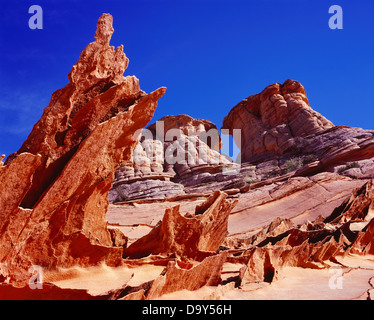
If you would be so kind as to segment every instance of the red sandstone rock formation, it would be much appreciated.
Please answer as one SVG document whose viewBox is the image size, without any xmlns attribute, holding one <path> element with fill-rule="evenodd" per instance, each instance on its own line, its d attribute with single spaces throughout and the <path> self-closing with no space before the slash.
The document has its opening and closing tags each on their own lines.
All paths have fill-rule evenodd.
<svg viewBox="0 0 374 320">
<path fill-rule="evenodd" d="M 4 164 L 0 156 L 0 181 L 4 187 L 0 193 L 0 282 L 0 297 L 20 298 L 57 299 L 64 296 L 76 299 L 155 299 L 179 292 L 187 293 L 204 287 L 215 288 L 204 296 L 217 298 L 227 294 L 252 292 L 243 290 L 244 286 L 277 281 L 285 268 L 326 269 L 331 265 L 354 255 L 361 257 L 374 253 L 373 179 L 374 139 L 374 132 L 356 128 L 336 127 L 309 107 L 304 88 L 297 82 L 289 80 L 282 85 L 275 84 L 238 104 L 224 120 L 224 128 L 242 129 L 243 160 L 258 162 L 243 164 L 239 172 L 228 175 L 221 174 L 222 165 L 232 165 L 229 161 L 211 165 L 181 164 L 169 166 L 158 162 L 160 156 L 173 141 L 161 146 L 156 137 L 141 141 L 147 149 L 156 146 L 154 155 L 139 149 L 133 155 L 144 157 L 144 164 L 132 163 L 131 154 L 137 142 L 136 131 L 144 127 L 152 117 L 158 100 L 165 92 L 164 87 L 148 94 L 140 90 L 137 78 L 122 76 L 129 62 L 120 46 L 117 50 L 108 45 L 113 32 L 111 16 L 104 14 L 99 20 L 94 42 L 87 46 L 69 74 L 69 83 L 53 94 L 49 105 L 18 152 L 8 157 Z M 93 296 L 83 289 L 63 289 L 54 284 L 54 276 L 64 267 L 96 265 L 101 262 L 127 269 L 131 276 L 108 291 Z M 208 121 L 182 115 L 163 117 L 165 132 L 171 129 L 181 129 L 179 145 L 196 141 L 198 132 L 216 128 Z M 130 198 L 149 202 L 117 207 L 116 223 L 108 212 L 108 197 L 115 171 L 122 163 L 127 163 L 117 173 L 116 187 L 128 184 Z M 44 283 L 45 290 L 33 292 L 26 286 L 18 290 L 12 285 L 25 285 L 30 278 L 28 267 L 38 265 L 51 272 L 50 281 Z M 166 266 L 149 279 L 135 276 L 144 265 L 148 274 L 152 268 Z M 208 144 L 207 153 L 215 157 L 220 146 L 220 141 Z M 205 192 L 196 195 L 187 205 L 183 197 L 192 192 Z M 168 198 L 172 203 L 151 203 L 154 197 Z M 135 229 L 140 226 L 152 231 L 139 236 Z M 113 226 L 115 225 L 136 234 L 133 238 Z M 372 277 L 370 273 L 366 296 L 370 298 Z M 196 149 L 182 155 L 196 156 Z M 357 269 L 356 260 L 350 271 Z M 371 271 L 369 262 L 364 271 Z M 149 128 L 155 134 L 155 124 Z M 67 272 L 79 272 L 71 267 Z"/>
<path fill-rule="evenodd" d="M 221 275 L 223 267 L 228 254 L 224 252 L 204 258 L 201 262 L 189 261 L 191 262 L 184 262 L 178 259 L 168 262 L 166 266 L 159 276 L 152 280 L 141 284 L 139 286 L 133 287 L 126 285 L 119 289 L 113 290 L 110 292 L 100 296 L 101 297 L 112 300 L 149 300 L 156 299 L 164 295 L 183 290 L 188 291 L 194 291 L 205 286 L 216 286 L 222 284 L 222 279 Z"/>
<path fill-rule="evenodd" d="M 219 247 L 218 254 L 205 258 L 191 253 L 191 248 L 196 248 L 196 237 L 182 236 L 190 233 L 189 223 L 196 217 L 188 214 L 184 217 L 180 215 L 178 206 L 167 209 L 163 221 L 147 235 L 141 238 L 128 248 L 134 254 L 133 259 L 142 255 L 165 253 L 171 261 L 158 278 L 134 288 L 128 287 L 120 291 L 119 297 L 123 298 L 154 299 L 164 295 L 172 297 L 171 293 L 184 290 L 196 290 L 203 286 L 216 286 L 223 281 L 222 270 L 234 265 L 240 265 L 237 275 L 225 280 L 228 286 L 220 295 L 230 294 L 235 291 L 240 292 L 245 286 L 278 281 L 283 277 L 286 268 L 297 268 L 317 270 L 329 269 L 331 265 L 352 253 L 364 255 L 373 253 L 373 223 L 374 219 L 372 210 L 373 196 L 373 181 L 369 180 L 365 185 L 354 190 L 347 200 L 330 213 L 315 217 L 313 222 L 307 221 L 300 225 L 295 225 L 290 219 L 276 218 L 267 226 L 251 237 L 245 239 L 242 233 L 235 243 L 234 236 L 226 239 Z M 308 178 L 295 178 L 274 188 L 272 193 L 274 198 L 268 202 L 276 201 L 277 197 L 288 199 L 295 198 L 295 194 L 314 187 Z M 340 177 L 331 173 L 309 178 L 326 186 L 327 191 L 336 183 L 348 182 L 352 179 L 334 180 Z M 216 232 L 219 221 L 217 217 L 205 226 L 206 234 L 219 236 L 223 232 Z M 205 214 L 205 221 L 210 221 L 208 212 L 213 209 L 212 202 L 213 198 L 197 207 L 198 212 L 209 206 Z M 274 216 L 288 209 L 281 203 L 277 206 L 273 206 Z M 142 263 L 152 263 L 151 257 L 156 258 L 156 255 L 144 259 Z M 206 243 L 203 231 L 198 239 Z M 175 252 L 180 257 L 176 262 L 173 258 Z M 162 262 L 159 255 L 159 260 L 152 260 L 158 264 Z M 249 202 L 244 197 L 242 206 Z M 210 266 L 210 259 L 215 259 L 215 263 Z M 320 206 L 321 214 L 327 210 Z M 195 225 L 192 230 L 202 230 Z M 342 191 L 341 189 L 333 196 L 335 197 Z M 262 199 L 262 203 L 266 205 L 266 200 Z M 240 223 L 247 223 L 242 218 Z M 214 296 L 214 291 L 209 297 Z M 256 201 L 252 194 L 252 200 Z M 299 195 L 300 200 L 304 197 Z M 229 216 L 228 219 L 236 217 Z M 234 284 L 239 287 L 235 289 Z M 214 247 L 218 246 L 221 240 Z"/>
<path fill-rule="evenodd" d="M 180 130 L 184 135 L 189 136 L 195 136 L 199 134 L 208 132 L 212 129 L 217 131 L 217 126 L 208 120 L 204 119 L 196 119 L 184 114 L 174 116 L 165 116 L 158 120 L 158 121 L 163 123 L 164 133 L 164 139 L 167 132 L 173 129 Z M 219 151 L 222 145 L 221 141 L 219 136 L 218 139 L 210 142 L 209 147 L 214 150 Z M 157 126 L 155 122 L 154 124 L 149 125 L 147 129 L 151 131 L 156 135 L 157 131 L 156 130 Z"/>
<path fill-rule="evenodd" d="M 274 159 L 280 159 L 288 154 L 301 160 L 312 155 L 319 163 L 317 170 L 333 170 L 334 167 L 359 160 L 367 159 L 372 164 L 374 149 L 374 131 L 340 126 L 335 126 L 329 121 L 309 106 L 304 87 L 297 81 L 288 80 L 283 84 L 276 83 L 265 88 L 261 93 L 253 95 L 242 101 L 232 109 L 223 121 L 223 129 L 227 129 L 231 132 L 235 129 L 241 129 L 241 145 L 241 154 L 242 162 L 253 162 Z M 368 175 L 366 168 L 357 171 L 350 174 L 361 178 Z M 339 167 L 338 170 L 345 171 L 343 167 Z M 363 163 L 357 167 L 363 167 Z"/>
<path fill-rule="evenodd" d="M 363 255 L 373 253 L 372 181 L 368 180 L 373 177 L 374 131 L 345 127 L 336 127 L 308 106 L 305 91 L 300 84 L 294 81 L 287 81 L 283 86 L 278 84 L 270 86 L 260 94 L 249 98 L 234 108 L 224 122 L 224 127 L 231 118 L 230 129 L 242 128 L 243 134 L 242 146 L 251 150 L 249 159 L 255 162 L 242 164 L 240 170 L 227 176 L 215 171 L 219 166 L 215 168 L 187 166 L 172 166 L 171 183 L 178 184 L 178 189 L 186 193 L 194 191 L 203 197 L 208 197 L 210 190 L 221 190 L 233 186 L 229 193 L 239 201 L 236 207 L 230 211 L 228 230 L 230 234 L 220 245 L 220 250 L 227 250 L 227 263 L 240 264 L 241 268 L 232 279 L 239 288 L 256 283 L 277 281 L 284 269 L 300 267 L 313 270 L 328 269 L 331 264 L 353 253 Z M 142 219 L 160 216 L 168 201 L 172 202 L 166 210 L 162 223 L 156 226 L 149 234 L 139 238 L 127 249 L 130 257 L 135 258 L 153 254 L 143 261 L 160 261 L 171 254 L 177 254 L 179 258 L 200 260 L 205 256 L 191 252 L 191 248 L 196 248 L 196 244 L 188 242 L 175 231 L 190 228 L 178 225 L 188 226 L 190 215 L 182 216 L 178 207 L 173 207 L 174 202 L 183 204 L 183 197 L 165 194 L 163 210 L 151 209 L 150 200 L 158 191 L 158 185 L 154 185 L 155 190 L 147 193 L 130 183 L 126 184 L 126 173 L 122 171 L 123 190 L 128 190 L 128 203 L 136 202 L 135 209 L 131 204 L 122 206 L 122 214 L 131 218 L 133 231 L 137 229 L 135 213 L 142 212 Z M 262 121 L 257 113 L 265 112 L 262 127 L 265 131 L 249 129 L 254 120 L 248 122 L 242 121 L 248 112 L 245 106 L 249 105 L 254 108 L 258 102 L 255 120 Z M 269 132 L 277 133 L 276 147 L 272 149 L 259 147 L 253 140 L 270 141 L 264 138 Z M 152 184 L 146 175 L 140 175 L 143 185 Z M 147 294 L 149 287 L 141 293 L 143 298 L 149 298 Z M 282 92 L 281 97 L 273 92 L 274 87 Z M 196 205 L 200 200 L 190 198 Z M 252 135 L 260 135 L 262 139 L 257 139 Z M 176 285 L 175 290 L 185 289 Z M 352 189 L 358 187 L 355 191 L 349 196 Z M 254 155 L 252 150 L 257 150 L 258 154 Z M 147 227 L 154 226 L 152 221 Z M 130 198 L 137 192 L 137 197 Z M 188 171 L 194 173 L 189 176 Z M 165 287 L 172 287 L 170 283 Z"/>
<path fill-rule="evenodd" d="M 354 230 L 359 230 L 357 237 L 355 237 L 351 247 L 350 247 L 349 252 L 362 255 L 369 254 L 374 254 L 374 180 L 371 180 L 360 188 L 354 190 L 350 198 L 345 201 L 342 205 L 337 208 L 327 220 L 337 223 L 342 223 L 349 226 Z"/>
<path fill-rule="evenodd" d="M 285 220 L 277 220 L 275 226 L 268 231 L 269 237 L 242 253 L 248 258 L 248 263 L 241 269 L 239 277 L 242 284 L 247 282 L 260 281 L 271 282 L 275 280 L 280 269 L 286 266 L 296 266 L 305 268 L 326 268 L 325 262 L 331 259 L 334 261 L 337 257 L 352 253 L 365 255 L 373 253 L 374 243 L 373 189 L 373 179 L 363 186 L 353 191 L 351 196 L 331 213 L 328 217 L 322 220 L 318 217 L 314 223 L 308 223 L 298 228 L 292 227 L 284 232 L 276 235 L 271 234 L 274 228 Z"/>
<path fill-rule="evenodd" d="M 261 93 L 253 95 L 244 100 L 234 107 L 227 116 L 223 119 L 223 129 L 242 129 L 241 143 L 242 150 L 242 162 L 260 159 L 264 159 L 282 154 L 293 149 L 297 144 L 297 139 L 321 132 L 329 128 L 333 127 L 333 124 L 311 108 L 308 101 L 305 90 L 301 84 L 297 81 L 287 80 L 283 85 L 276 83 L 268 86 Z"/>
<path fill-rule="evenodd" d="M 236 201 L 232 201 L 226 200 L 227 194 L 217 191 L 204 202 L 196 207 L 194 215 L 187 213 L 184 217 L 179 213 L 179 205 L 166 210 L 162 222 L 147 235 L 141 238 L 124 250 L 124 254 L 131 258 L 140 258 L 152 254 L 158 254 L 162 253 L 171 254 L 177 254 L 181 259 L 190 258 L 197 260 L 201 260 L 206 256 L 216 252 L 227 235 L 227 230 L 228 218 L 232 208 L 236 205 Z"/>
<path fill-rule="evenodd" d="M 136 144 L 135 132 L 145 126 L 152 117 L 158 100 L 165 93 L 165 88 L 161 88 L 148 95 L 139 88 L 138 80 L 134 76 L 124 78 L 123 74 L 128 64 L 128 60 L 121 46 L 115 49 L 108 44 L 113 31 L 111 14 L 103 14 L 98 21 L 95 41 L 85 48 L 69 74 L 69 84 L 54 93 L 48 106 L 19 151 L 11 155 L 0 169 L 0 181 L 4 187 L 0 193 L 0 240 L 2 244 L 0 251 L 0 271 L 2 276 L 12 281 L 22 282 L 29 279 L 30 275 L 27 270 L 32 265 L 39 265 L 46 268 L 65 267 L 75 265 L 85 266 L 103 261 L 110 265 L 118 264 L 122 259 L 122 246 L 126 241 L 124 235 L 117 231 L 108 232 L 105 216 L 108 205 L 107 195 L 111 187 L 115 169 L 124 161 L 129 159 Z"/>
</svg>

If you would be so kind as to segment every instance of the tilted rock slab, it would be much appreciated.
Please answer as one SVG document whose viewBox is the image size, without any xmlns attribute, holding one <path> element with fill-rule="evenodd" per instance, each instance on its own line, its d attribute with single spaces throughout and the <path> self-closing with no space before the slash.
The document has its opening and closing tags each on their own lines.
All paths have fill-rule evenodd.
<svg viewBox="0 0 374 320">
<path fill-rule="evenodd" d="M 349 199 L 340 206 L 334 213 L 334 217 L 343 209 L 342 213 L 334 220 L 340 221 L 353 221 L 352 224 L 357 226 L 360 230 L 352 245 L 349 250 L 349 252 L 362 255 L 369 254 L 374 254 L 374 180 L 371 180 L 361 188 L 354 191 Z"/>
<path fill-rule="evenodd" d="M 193 193 L 202 191 L 195 189 L 208 181 L 216 181 L 217 174 L 222 177 L 223 167 L 232 165 L 232 160 L 219 153 L 222 143 L 215 125 L 206 119 L 195 119 L 185 114 L 173 116 L 165 116 L 147 127 L 148 131 L 135 147 L 132 159 L 119 168 L 116 172 L 112 189 L 109 194 L 111 203 L 147 199 L 160 199 Z M 203 190 L 210 193 L 218 189 L 216 188 Z M 159 122 L 162 129 L 157 128 Z M 145 182 L 148 186 L 144 187 Z"/>
<path fill-rule="evenodd" d="M 163 295 L 184 289 L 185 290 L 193 291 L 205 286 L 216 286 L 222 283 L 221 276 L 222 268 L 228 254 L 224 252 L 220 254 L 208 257 L 207 257 L 201 262 L 196 265 L 188 265 L 178 261 L 170 261 L 164 271 L 159 277 L 155 279 L 146 295 L 146 299 L 149 300 L 155 299 Z"/>
<path fill-rule="evenodd" d="M 172 141 L 156 136 L 157 121 L 146 128 L 152 132 L 152 137 L 143 138 L 136 147 L 132 160 L 117 170 L 113 187 L 109 194 L 111 203 L 131 201 L 146 201 L 150 199 L 166 199 L 188 194 L 209 194 L 217 190 L 230 190 L 246 188 L 250 185 L 272 179 L 282 178 L 289 173 L 298 176 L 308 176 L 322 172 L 333 172 L 356 179 L 374 179 L 374 131 L 344 126 L 336 126 L 310 107 L 304 87 L 298 81 L 288 80 L 283 84 L 276 83 L 267 87 L 260 93 L 249 97 L 234 107 L 224 119 L 222 129 L 228 129 L 241 151 L 241 164 L 234 163 L 218 152 L 221 145 L 220 138 L 214 143 L 204 143 L 198 134 L 216 128 L 214 124 L 205 119 L 194 119 L 187 115 L 167 116 L 160 119 L 164 126 L 164 134 L 170 130 L 180 130 L 180 134 Z M 164 160 L 171 151 L 180 154 L 186 162 L 169 164 Z M 149 187 L 139 187 L 139 181 L 146 181 Z M 202 154 L 207 159 L 207 163 L 197 161 Z M 234 133 L 237 128 L 241 130 L 240 140 Z M 203 153 L 195 146 L 205 146 Z"/>
<path fill-rule="evenodd" d="M 179 213 L 179 206 L 166 209 L 161 223 L 157 226 L 148 234 L 138 240 L 124 250 L 124 254 L 130 258 L 140 258 L 152 254 L 159 254 L 164 253 L 169 254 L 176 254 L 182 258 L 189 258 L 199 260 L 217 251 L 219 247 L 227 235 L 227 228 L 229 215 L 232 209 L 236 205 L 236 201 L 226 200 L 227 194 L 217 191 L 204 202 L 197 206 L 193 215 L 188 213 L 184 216 Z"/>
<path fill-rule="evenodd" d="M 105 216 L 108 206 L 108 195 L 115 171 L 123 161 L 130 159 L 136 140 L 134 133 L 145 126 L 152 117 L 158 100 L 165 93 L 165 88 L 161 88 L 148 95 L 140 90 L 137 77 L 124 77 L 123 74 L 129 63 L 122 46 L 115 49 L 109 43 L 113 31 L 111 14 L 103 14 L 98 21 L 94 42 L 89 44 L 83 51 L 68 76 L 69 84 L 54 93 L 49 104 L 18 152 L 9 156 L 4 165 L 0 167 L 0 182 L 4 186 L 0 193 L 0 239 L 1 243 L 0 256 L 0 272 L 4 278 L 22 283 L 30 278 L 28 268 L 32 265 L 38 265 L 44 268 L 67 267 L 73 265 L 87 266 L 102 261 L 110 265 L 117 265 L 121 260 L 125 236 L 118 231 L 108 232 Z"/>
</svg>

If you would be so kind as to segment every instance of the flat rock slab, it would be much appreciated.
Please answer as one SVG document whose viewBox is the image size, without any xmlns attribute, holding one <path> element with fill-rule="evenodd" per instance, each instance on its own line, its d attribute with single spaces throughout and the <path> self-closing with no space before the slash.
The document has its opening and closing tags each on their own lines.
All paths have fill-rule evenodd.
<svg viewBox="0 0 374 320">
<path fill-rule="evenodd" d="M 180 211 L 183 215 L 188 212 L 193 213 L 197 205 L 203 202 L 206 199 L 197 199 L 199 200 L 167 202 L 151 203 L 142 203 L 118 205 L 110 204 L 106 216 L 109 226 L 119 228 L 129 239 L 129 244 L 145 235 L 162 220 L 166 209 L 179 205 L 180 207 Z"/>
</svg>

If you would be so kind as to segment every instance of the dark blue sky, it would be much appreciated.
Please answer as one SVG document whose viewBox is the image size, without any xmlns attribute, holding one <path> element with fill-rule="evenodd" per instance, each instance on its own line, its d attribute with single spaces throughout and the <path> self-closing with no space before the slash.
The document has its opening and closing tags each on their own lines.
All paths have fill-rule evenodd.
<svg viewBox="0 0 374 320">
<path fill-rule="evenodd" d="M 234 105 L 248 96 L 259 92 L 271 83 L 284 81 L 289 78 L 300 81 L 306 89 L 311 106 L 337 125 L 346 125 L 373 129 L 374 105 L 372 95 L 374 84 L 374 1 L 370 0 L 199 0 L 125 0 L 85 1 L 81 0 L 1 1 L 0 56 L 0 153 L 8 155 L 19 148 L 48 104 L 52 93 L 67 84 L 67 74 L 85 46 L 94 40 L 97 19 L 104 12 L 113 14 L 115 31 L 111 43 L 114 47 L 124 43 L 124 51 L 130 60 L 130 64 L 124 75 L 137 75 L 143 91 L 150 92 L 163 85 L 169 89 L 159 103 L 153 122 L 164 115 L 185 113 L 197 118 L 207 118 L 220 128 L 224 117 Z M 343 8 L 344 30 L 332 30 L 328 28 L 329 7 L 336 4 Z M 28 10 L 33 3 L 43 7 L 43 30 L 31 30 L 28 26 L 29 15 Z"/>
</svg>

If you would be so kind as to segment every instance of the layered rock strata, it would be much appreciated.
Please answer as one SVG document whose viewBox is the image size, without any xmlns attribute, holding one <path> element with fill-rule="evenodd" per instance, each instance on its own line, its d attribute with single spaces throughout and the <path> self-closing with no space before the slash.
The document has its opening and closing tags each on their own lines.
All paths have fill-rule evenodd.
<svg viewBox="0 0 374 320">
<path fill-rule="evenodd" d="M 359 255 L 365 257 L 372 254 L 373 243 L 373 180 L 369 180 L 362 186 L 357 181 L 331 173 L 322 173 L 308 178 L 296 177 L 289 181 L 267 189 L 268 198 L 264 198 L 266 190 L 258 190 L 262 195 L 249 194 L 249 198 L 239 197 L 234 208 L 228 211 L 213 209 L 227 197 L 218 191 L 207 201 L 195 200 L 191 207 L 197 206 L 195 215 L 191 215 L 188 206 L 181 210 L 179 206 L 170 206 L 162 217 L 162 221 L 155 224 L 148 234 L 141 236 L 128 247 L 130 258 L 134 265 L 153 264 L 167 264 L 160 277 L 136 287 L 127 287 L 115 292 L 124 299 L 133 297 L 138 292 L 137 298 L 146 299 L 182 297 L 190 290 L 201 297 L 214 297 L 247 296 L 252 290 L 261 292 L 264 284 L 281 282 L 289 270 L 314 270 L 323 274 L 322 270 L 345 267 L 347 271 L 355 269 L 349 266 L 351 257 Z M 213 235 L 218 242 L 203 255 L 198 254 L 196 243 L 208 244 L 206 234 Z M 132 217 L 134 212 L 143 212 L 146 204 L 140 204 L 127 213 L 126 208 L 129 204 L 122 207 L 122 220 Z M 310 194 L 316 195 L 315 203 L 311 203 L 309 208 L 298 208 L 298 200 L 310 198 Z M 269 222 L 263 221 L 261 226 L 257 220 L 269 209 Z M 205 266 L 209 264 L 207 259 L 215 259 L 215 263 L 208 268 L 212 270 L 209 277 Z M 249 202 L 257 211 L 255 215 L 243 212 L 243 208 L 250 210 Z M 374 268 L 368 267 L 365 277 L 374 277 Z M 214 291 L 199 291 L 210 286 L 216 288 Z M 227 231 L 221 226 L 228 217 Z M 199 232 L 199 237 L 185 236 Z M 197 220 L 201 221 L 198 226 L 191 228 Z M 325 190 L 325 194 L 317 192 L 319 188 Z M 199 215 L 201 208 L 209 208 Z M 242 233 L 232 233 L 242 228 Z M 209 219 L 214 212 L 215 219 Z M 220 232 L 212 231 L 217 229 L 220 225 Z M 254 230 L 249 235 L 246 230 Z M 248 285 L 256 289 L 248 290 Z M 204 220 L 209 223 L 200 224 Z M 364 266 L 366 260 L 361 260 Z M 328 287 L 328 280 L 324 285 Z"/>
<path fill-rule="evenodd" d="M 241 130 L 241 139 L 235 142 L 241 147 L 241 164 L 235 163 L 223 154 L 218 153 L 222 144 L 217 131 L 215 125 L 206 120 L 194 119 L 186 115 L 168 116 L 149 126 L 150 136 L 143 138 L 137 146 L 132 160 L 118 169 L 109 197 L 111 202 L 140 201 L 150 199 L 172 199 L 180 196 L 195 194 L 206 195 L 217 190 L 224 190 L 229 193 L 238 192 L 249 185 L 257 186 L 259 182 L 266 183 L 272 180 L 288 179 L 290 175 L 305 176 L 327 171 L 336 173 L 356 179 L 374 178 L 374 131 L 334 125 L 309 106 L 305 90 L 299 82 L 288 80 L 282 85 L 278 83 L 269 86 L 260 93 L 249 97 L 234 107 L 224 119 L 222 129 L 226 129 L 232 134 L 234 130 Z M 214 143 L 205 141 L 201 137 L 212 129 L 216 130 L 218 137 Z M 171 151 L 179 152 L 183 160 L 171 163 L 166 160 Z M 165 139 L 165 133 L 171 130 L 179 131 L 172 141 Z M 162 123 L 162 137 L 157 135 L 157 124 Z M 201 157 L 199 146 L 204 146 L 205 157 Z"/>
<path fill-rule="evenodd" d="M 285 229 L 283 219 L 276 221 L 263 240 L 243 253 L 244 255 L 248 254 L 248 264 L 240 270 L 239 278 L 241 282 L 264 281 L 270 282 L 275 280 L 280 269 L 286 266 L 294 266 L 319 269 L 329 267 L 326 262 L 335 260 L 338 256 L 344 256 L 350 253 L 364 255 L 373 253 L 373 225 L 374 217 L 372 211 L 372 205 L 374 196 L 372 179 L 363 186 L 353 191 L 352 195 L 338 207 L 326 218 L 319 217 L 313 223 L 309 222 L 297 227 L 289 225 Z M 275 226 L 280 226 L 283 222 L 283 227 L 278 234 L 271 234 Z"/>
<path fill-rule="evenodd" d="M 232 161 L 227 157 L 218 152 L 222 144 L 217 127 L 208 120 L 196 119 L 186 115 L 168 116 L 162 118 L 155 123 L 147 127 L 134 151 L 132 161 L 127 162 L 117 170 L 112 190 L 110 191 L 109 198 L 111 202 L 120 202 L 133 200 L 170 198 L 198 192 L 196 188 L 203 183 L 211 182 L 221 177 L 221 182 L 229 179 L 222 175 L 222 170 L 227 167 L 233 166 Z M 215 187 L 208 191 L 216 191 Z"/>
<path fill-rule="evenodd" d="M 222 268 L 220 285 L 206 297 L 252 296 L 248 292 L 267 292 L 263 284 L 281 282 L 289 270 L 315 270 L 319 272 L 344 265 L 347 271 L 354 270 L 349 266 L 352 256 L 359 255 L 365 257 L 372 254 L 373 242 L 372 190 L 374 166 L 374 131 L 334 125 L 309 107 L 305 91 L 298 82 L 289 80 L 284 84 L 271 85 L 260 94 L 245 100 L 231 111 L 224 121 L 224 129 L 242 129 L 243 135 L 241 143 L 246 157 L 239 167 L 229 161 L 223 165 L 232 170 L 232 174 L 223 174 L 223 167 L 216 164 L 216 168 L 204 168 L 191 182 L 185 176 L 177 174 L 176 166 L 169 166 L 171 174 L 169 183 L 178 183 L 180 194 L 153 198 L 152 191 L 148 194 L 144 193 L 138 198 L 126 197 L 124 203 L 111 207 L 108 213 L 108 220 L 129 234 L 129 254 L 133 250 L 133 258 L 150 255 L 139 260 L 160 263 L 170 255 L 184 256 L 189 264 L 197 255 L 181 254 L 178 233 L 172 235 L 161 230 L 180 230 L 174 220 L 185 226 L 190 217 L 190 208 L 201 205 L 214 190 L 224 190 L 238 201 L 228 217 L 227 234 L 215 254 L 227 254 Z M 270 141 L 264 138 L 270 131 L 280 136 L 273 148 L 255 146 L 256 141 Z M 169 285 L 171 290 L 161 287 L 162 297 L 175 297 L 189 286 Z M 243 109 L 249 102 L 255 114 L 249 122 L 243 121 Z M 255 120 L 267 122 L 260 126 L 263 130 L 249 130 Z M 366 276 L 374 277 L 374 268 L 368 267 Z M 148 288 L 142 292 L 142 298 L 159 297 L 148 295 Z M 123 187 L 131 194 L 131 183 L 126 186 L 124 174 Z M 267 119 L 274 112 L 274 123 Z M 366 265 L 365 258 L 356 265 Z M 364 298 L 371 298 L 369 288 Z M 165 228 L 170 223 L 176 227 Z M 165 246 L 163 241 L 174 245 Z M 281 110 L 273 110 L 277 105 Z M 162 284 L 167 280 L 162 276 Z M 163 152 L 160 144 L 159 152 Z"/>
</svg>

